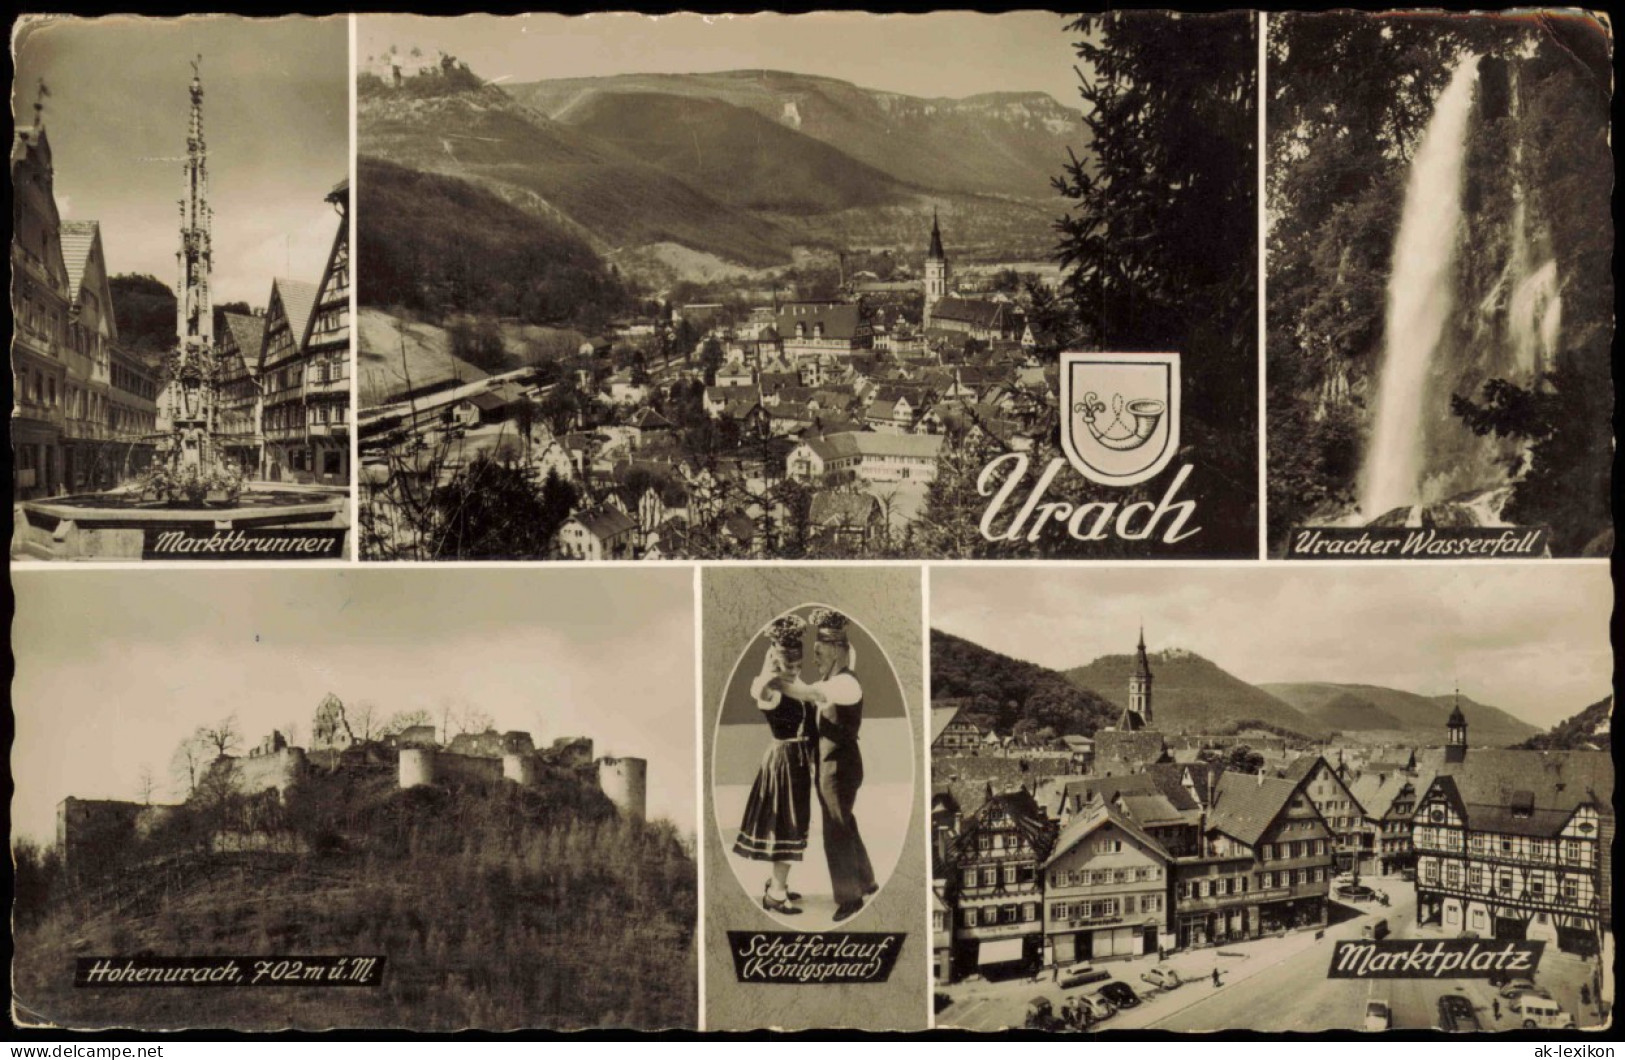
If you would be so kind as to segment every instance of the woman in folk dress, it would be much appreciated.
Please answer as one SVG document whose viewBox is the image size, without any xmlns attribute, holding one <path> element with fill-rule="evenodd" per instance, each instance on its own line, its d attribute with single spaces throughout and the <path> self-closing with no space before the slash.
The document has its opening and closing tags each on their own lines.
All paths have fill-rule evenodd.
<svg viewBox="0 0 1625 1060">
<path fill-rule="evenodd" d="M 801 897 L 787 888 L 791 865 L 802 860 L 808 841 L 816 733 L 812 709 L 805 701 L 785 694 L 781 687 L 787 678 L 793 680 L 802 660 L 806 622 L 790 614 L 774 620 L 766 634 L 770 644 L 761 673 L 751 683 L 751 693 L 771 731 L 773 742 L 766 749 L 746 804 L 734 851 L 743 858 L 769 862 L 772 869 L 761 900 L 765 910 L 789 915 L 803 911 L 795 903 Z"/>
</svg>

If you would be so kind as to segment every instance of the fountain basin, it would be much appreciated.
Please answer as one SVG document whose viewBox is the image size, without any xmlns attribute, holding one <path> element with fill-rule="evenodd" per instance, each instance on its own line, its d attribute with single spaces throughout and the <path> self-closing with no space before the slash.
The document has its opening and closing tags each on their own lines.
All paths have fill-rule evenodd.
<svg viewBox="0 0 1625 1060">
<path fill-rule="evenodd" d="M 330 538 L 339 530 L 336 558 L 349 556 L 349 490 L 323 486 L 258 482 L 248 484 L 235 501 L 207 500 L 197 505 L 168 503 L 139 497 L 134 491 L 73 495 L 16 504 L 13 559 L 138 561 L 144 559 L 156 532 L 179 531 L 186 537 L 210 535 L 217 531 L 321 531 L 320 536 Z M 244 553 L 230 558 L 290 559 L 294 555 Z"/>
</svg>

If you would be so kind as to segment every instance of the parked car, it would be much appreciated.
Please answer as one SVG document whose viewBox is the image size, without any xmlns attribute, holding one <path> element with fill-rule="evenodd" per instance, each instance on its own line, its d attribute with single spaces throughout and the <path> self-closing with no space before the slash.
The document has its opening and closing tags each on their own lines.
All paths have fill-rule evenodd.
<svg viewBox="0 0 1625 1060">
<path fill-rule="evenodd" d="M 1074 1000 L 1086 1006 L 1093 1021 L 1097 1022 L 1107 1019 L 1117 1012 L 1116 1006 L 1097 989 L 1088 993 L 1077 995 Z"/>
<path fill-rule="evenodd" d="M 1077 964 L 1063 971 L 1059 979 L 1059 985 L 1064 989 L 1070 989 L 1108 979 L 1112 976 L 1109 971 L 1095 968 L 1088 964 Z"/>
<path fill-rule="evenodd" d="M 1063 1003 L 1058 1015 L 1061 1022 L 1066 1029 L 1079 1030 L 1088 1030 L 1095 1021 L 1091 1009 L 1076 997 L 1066 999 Z"/>
<path fill-rule="evenodd" d="M 1120 1010 L 1134 1007 L 1140 1004 L 1140 999 L 1129 984 L 1119 981 L 1112 981 L 1099 988 L 1099 993 L 1110 1001 L 1114 1006 Z"/>
<path fill-rule="evenodd" d="M 1055 1016 L 1052 1003 L 1048 997 L 1039 996 L 1031 999 L 1027 1005 L 1024 1025 L 1026 1029 L 1042 1030 L 1047 1031 L 1061 1029 L 1063 1025 Z"/>
<path fill-rule="evenodd" d="M 1506 982 L 1500 989 L 1500 996 L 1504 999 L 1514 999 L 1522 994 L 1535 992 L 1537 988 L 1531 979 L 1525 978 L 1515 978 Z"/>
<path fill-rule="evenodd" d="M 1386 1000 L 1370 999 L 1367 1004 L 1363 1027 L 1364 1031 L 1385 1031 L 1391 1029 L 1392 1023 L 1392 1017 L 1390 1008 Z"/>
<path fill-rule="evenodd" d="M 1516 998 L 1509 1007 L 1520 1020 L 1523 1029 L 1559 1029 L 1575 1027 L 1575 1019 L 1556 1002 L 1542 993 L 1524 993 Z"/>
<path fill-rule="evenodd" d="M 1414 869 L 1407 869 L 1402 870 L 1400 876 L 1403 881 L 1414 883 L 1416 879 L 1416 873 Z"/>
<path fill-rule="evenodd" d="M 1390 927 L 1387 919 L 1383 918 L 1366 925 L 1362 930 L 1364 937 L 1379 941 L 1390 934 Z"/>
<path fill-rule="evenodd" d="M 1454 1033 L 1475 1033 L 1482 1030 L 1471 1002 L 1463 996 L 1454 994 L 1445 994 L 1438 999 L 1438 1028 L 1443 1031 Z"/>
<path fill-rule="evenodd" d="M 1177 988 L 1183 982 L 1172 968 L 1165 965 L 1159 965 L 1142 974 L 1141 980 L 1164 990 Z"/>
<path fill-rule="evenodd" d="M 1335 888 L 1336 897 L 1359 901 L 1374 899 L 1375 891 L 1368 886 L 1356 884 L 1343 884 Z"/>
</svg>

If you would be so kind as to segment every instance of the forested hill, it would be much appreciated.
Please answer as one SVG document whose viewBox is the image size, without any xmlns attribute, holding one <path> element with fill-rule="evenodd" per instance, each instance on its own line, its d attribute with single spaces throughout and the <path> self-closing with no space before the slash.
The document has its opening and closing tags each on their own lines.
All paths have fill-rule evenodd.
<svg viewBox="0 0 1625 1060">
<path fill-rule="evenodd" d="M 1577 714 L 1559 723 L 1548 732 L 1532 736 L 1519 746 L 1526 748 L 1548 750 L 1609 750 L 1611 746 L 1611 720 L 1614 698 L 1610 696 L 1587 707 Z"/>
<path fill-rule="evenodd" d="M 463 312 L 489 313 L 534 323 L 578 325 L 589 332 L 629 305 L 629 297 L 616 274 L 584 240 L 560 224 L 509 204 L 494 193 L 456 177 L 418 171 L 364 155 L 358 159 L 358 193 L 365 206 L 357 212 L 358 300 L 364 306 L 403 307 L 439 315 Z"/>
<path fill-rule="evenodd" d="M 1091 735 L 1099 728 L 1116 723 L 1120 710 L 1103 697 L 1071 685 L 1063 675 L 1038 665 L 1009 657 L 933 628 L 931 632 L 931 689 L 933 704 L 948 700 L 967 700 L 963 705 L 975 720 L 995 727 L 1001 734 L 1049 728 L 1057 735 Z"/>
<path fill-rule="evenodd" d="M 1274 695 L 1228 672 L 1213 662 L 1190 651 L 1176 648 L 1152 653 L 1149 657 L 1154 679 L 1153 719 L 1156 728 L 1169 732 L 1224 732 L 1243 722 L 1264 722 L 1279 729 L 1308 736 L 1324 735 L 1326 727 Z M 1136 664 L 1134 655 L 1104 655 L 1085 666 L 1067 670 L 1064 676 L 1075 685 L 1096 691 L 1121 706 L 1127 705 L 1129 680 Z"/>
<path fill-rule="evenodd" d="M 310 778 L 293 787 L 251 849 L 225 854 L 211 846 L 223 805 L 196 797 L 139 840 L 107 854 L 106 875 L 70 884 L 54 855 L 17 848 L 13 998 L 31 1018 L 74 1027 L 184 1028 L 206 1024 L 253 1030 L 384 1027 L 427 1031 L 693 1027 L 696 1009 L 697 875 L 688 844 L 668 823 L 622 817 L 588 778 L 560 774 L 529 790 L 501 781 L 491 787 L 397 789 L 392 770 L 382 775 L 337 774 Z M 74 989 L 68 969 L 81 954 L 383 954 L 387 963 L 378 989 Z"/>
</svg>

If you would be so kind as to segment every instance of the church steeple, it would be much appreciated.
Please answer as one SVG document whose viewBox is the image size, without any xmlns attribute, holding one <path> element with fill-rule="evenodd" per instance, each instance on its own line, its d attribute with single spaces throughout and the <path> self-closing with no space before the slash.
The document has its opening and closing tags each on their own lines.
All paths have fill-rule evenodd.
<svg viewBox="0 0 1625 1060">
<path fill-rule="evenodd" d="M 1119 728 L 1134 730 L 1150 728 L 1153 722 L 1152 688 L 1153 679 L 1148 660 L 1142 624 L 1140 631 L 1135 667 L 1129 681 L 1129 703 Z"/>
<path fill-rule="evenodd" d="M 943 248 L 937 212 L 934 208 L 930 244 L 924 268 L 923 328 L 930 329 L 933 309 L 937 302 L 946 297 L 948 292 L 948 264 Z"/>
</svg>

